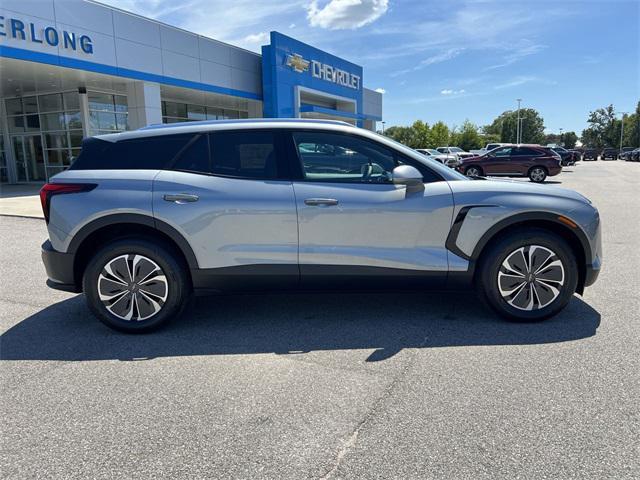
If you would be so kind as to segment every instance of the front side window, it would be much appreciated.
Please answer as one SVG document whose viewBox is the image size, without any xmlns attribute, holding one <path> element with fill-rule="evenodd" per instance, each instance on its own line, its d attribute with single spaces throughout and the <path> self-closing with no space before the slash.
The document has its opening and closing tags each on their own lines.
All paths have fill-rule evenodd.
<svg viewBox="0 0 640 480">
<path fill-rule="evenodd" d="M 223 131 L 214 133 L 210 137 L 210 146 L 212 162 L 212 174 L 236 177 L 262 179 L 274 179 L 278 177 L 278 165 L 276 151 L 276 136 L 274 132 L 266 131 Z"/>
<path fill-rule="evenodd" d="M 396 165 L 394 153 L 373 142 L 351 135 L 323 132 L 298 132 L 293 135 L 299 158 L 302 165 L 305 180 L 323 182 L 370 183 L 386 183 L 392 178 L 391 174 Z"/>
</svg>

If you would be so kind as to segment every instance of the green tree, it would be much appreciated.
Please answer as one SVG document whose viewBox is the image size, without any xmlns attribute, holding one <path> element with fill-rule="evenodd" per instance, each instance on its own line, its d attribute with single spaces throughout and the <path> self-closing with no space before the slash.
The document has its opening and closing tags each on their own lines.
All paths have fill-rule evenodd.
<svg viewBox="0 0 640 480">
<path fill-rule="evenodd" d="M 582 141 L 585 145 L 598 148 L 607 147 L 615 147 L 619 145 L 621 129 L 621 120 L 616 119 L 616 115 L 614 106 L 610 104 L 607 108 L 600 108 L 590 113 L 587 121 L 589 125 L 582 133 Z"/>
<path fill-rule="evenodd" d="M 430 142 L 431 148 L 435 148 L 449 145 L 450 132 L 448 127 L 443 121 L 437 121 L 432 127 L 430 133 Z"/>
<path fill-rule="evenodd" d="M 522 132 L 521 139 L 523 143 L 541 143 L 545 141 L 544 126 L 544 120 L 535 109 L 528 108 L 520 109 L 520 116 L 522 124 Z M 506 142 L 515 143 L 517 140 L 517 131 L 518 111 L 505 111 L 499 116 L 489 125 L 484 127 L 484 132 L 490 134 L 500 134 L 500 142 Z"/>
<path fill-rule="evenodd" d="M 576 143 L 578 139 L 578 137 L 576 133 L 572 131 L 570 131 L 563 134 L 562 133 L 562 138 L 561 143 L 564 148 L 571 149 L 575 148 Z"/>
<path fill-rule="evenodd" d="M 455 142 L 451 143 L 457 146 L 467 151 L 474 149 L 478 149 L 482 147 L 482 143 L 483 141 L 478 131 L 478 127 L 467 119 L 464 122 L 459 132 L 455 134 Z"/>
<path fill-rule="evenodd" d="M 636 106 L 635 112 L 634 112 L 629 115 L 625 116 L 624 125 L 624 131 L 623 146 L 634 147 L 640 147 L 640 100 Z"/>
<path fill-rule="evenodd" d="M 420 120 L 416 120 L 411 127 L 413 132 L 412 139 L 412 145 L 408 145 L 414 148 L 429 148 L 430 140 L 430 130 L 428 124 Z"/>
<path fill-rule="evenodd" d="M 392 126 L 385 130 L 384 134 L 398 142 L 408 146 L 412 141 L 412 131 L 411 127 L 399 126 Z"/>
</svg>

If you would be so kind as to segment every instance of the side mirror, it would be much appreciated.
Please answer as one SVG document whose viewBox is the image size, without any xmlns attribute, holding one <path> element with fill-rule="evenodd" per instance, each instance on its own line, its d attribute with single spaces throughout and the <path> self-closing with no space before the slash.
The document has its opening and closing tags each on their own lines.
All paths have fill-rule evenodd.
<svg viewBox="0 0 640 480">
<path fill-rule="evenodd" d="M 405 185 L 407 188 L 407 192 L 412 192 L 424 190 L 424 180 L 422 175 L 415 167 L 408 165 L 402 165 L 395 168 L 392 173 L 392 183 L 400 185 Z"/>
</svg>

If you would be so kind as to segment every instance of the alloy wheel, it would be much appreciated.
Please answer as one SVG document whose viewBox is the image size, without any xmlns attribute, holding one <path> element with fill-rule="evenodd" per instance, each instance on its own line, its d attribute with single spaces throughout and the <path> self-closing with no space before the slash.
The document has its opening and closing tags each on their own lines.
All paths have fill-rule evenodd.
<svg viewBox="0 0 640 480">
<path fill-rule="evenodd" d="M 480 176 L 480 170 L 475 167 L 469 167 L 471 168 L 467 169 L 466 174 L 467 176 L 474 177 Z"/>
<path fill-rule="evenodd" d="M 546 176 L 545 171 L 540 168 L 536 168 L 532 170 L 530 175 L 532 180 L 535 182 L 543 182 Z"/>
<path fill-rule="evenodd" d="M 110 313 L 122 320 L 131 321 L 140 321 L 149 319 L 161 311 L 168 297 L 168 284 L 167 279 L 161 267 L 154 261 L 144 256 L 137 254 L 126 254 L 117 257 L 109 261 L 103 268 L 98 278 L 97 287 L 100 300 Z"/>
<path fill-rule="evenodd" d="M 508 304 L 517 309 L 526 311 L 539 310 L 549 305 L 558 298 L 565 281 L 565 271 L 562 262 L 556 254 L 548 248 L 538 245 L 531 245 L 519 248 L 508 255 L 503 262 L 498 273 L 497 281 L 499 290 L 502 297 Z"/>
</svg>

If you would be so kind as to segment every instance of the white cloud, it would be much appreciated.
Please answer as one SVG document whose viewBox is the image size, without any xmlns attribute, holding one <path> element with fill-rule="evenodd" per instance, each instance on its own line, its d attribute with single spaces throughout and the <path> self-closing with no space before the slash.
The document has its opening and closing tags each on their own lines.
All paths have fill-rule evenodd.
<svg viewBox="0 0 640 480">
<path fill-rule="evenodd" d="M 458 95 L 463 94 L 466 92 L 465 89 L 453 90 L 455 89 L 444 89 L 440 91 L 441 95 Z"/>
<path fill-rule="evenodd" d="M 248 35 L 241 40 L 245 44 L 258 44 L 260 45 L 268 43 L 270 39 L 269 32 L 258 32 L 260 33 L 252 34 Z"/>
<path fill-rule="evenodd" d="M 323 6 L 319 6 L 318 0 L 312 0 L 307 7 L 307 17 L 311 26 L 334 30 L 341 29 L 354 29 L 362 27 L 373 22 L 386 13 L 388 8 L 388 0 L 330 0 Z"/>
<path fill-rule="evenodd" d="M 383 88 L 379 87 L 380 88 L 376 88 L 375 91 L 381 94 L 385 94 L 386 92 L 387 91 Z"/>
<path fill-rule="evenodd" d="M 526 84 L 533 83 L 547 85 L 557 85 L 556 81 L 538 77 L 532 76 L 517 76 L 506 82 L 500 84 L 494 85 L 494 89 L 498 90 L 520 86 Z"/>
<path fill-rule="evenodd" d="M 464 50 L 464 48 L 452 48 L 438 54 L 428 57 L 422 60 L 416 65 L 410 68 L 397 71 L 392 73 L 391 76 L 394 77 L 417 71 L 434 64 L 444 62 L 452 59 L 456 57 L 461 54 Z"/>
<path fill-rule="evenodd" d="M 256 51 L 259 50 L 260 43 L 245 41 L 246 38 L 264 30 L 266 26 L 277 30 L 283 17 L 288 19 L 281 28 L 285 28 L 289 23 L 293 15 L 299 15 L 300 10 L 307 3 L 302 0 L 259 1 L 253 0 L 148 0 L 100 0 L 104 3 L 147 17 L 176 26 L 195 33 Z"/>
</svg>

